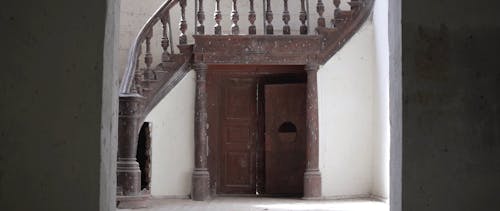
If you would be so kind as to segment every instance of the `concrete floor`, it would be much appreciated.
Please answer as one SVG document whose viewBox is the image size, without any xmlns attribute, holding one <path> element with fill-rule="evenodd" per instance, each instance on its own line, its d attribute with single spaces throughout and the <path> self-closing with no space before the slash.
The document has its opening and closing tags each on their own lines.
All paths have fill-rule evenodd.
<svg viewBox="0 0 500 211">
<path fill-rule="evenodd" d="M 151 208 L 134 210 L 127 210 L 130 211 L 143 211 L 147 210 L 164 211 L 174 210 L 177 211 L 388 211 L 389 207 L 386 203 L 370 199 L 329 200 L 307 200 L 284 198 L 230 197 L 218 197 L 210 201 L 202 202 L 197 202 L 187 199 L 153 199 Z M 119 211 L 125 211 L 128 209 L 122 209 Z"/>
</svg>

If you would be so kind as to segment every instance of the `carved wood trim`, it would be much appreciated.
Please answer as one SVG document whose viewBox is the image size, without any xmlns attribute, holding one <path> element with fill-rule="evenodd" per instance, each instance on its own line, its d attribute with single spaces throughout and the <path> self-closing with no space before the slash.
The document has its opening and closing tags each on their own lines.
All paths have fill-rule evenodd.
<svg viewBox="0 0 500 211">
<path fill-rule="evenodd" d="M 303 65 L 315 61 L 321 47 L 321 37 L 312 35 L 311 36 L 291 35 L 276 35 L 270 36 L 266 35 L 238 36 L 227 35 L 223 36 L 213 35 L 196 35 L 194 38 L 196 43 L 194 47 L 195 62 L 203 62 L 207 64 L 259 64 L 263 65 L 267 64 L 272 65 Z"/>
<path fill-rule="evenodd" d="M 280 65 L 284 64 L 295 65 L 305 65 L 312 62 L 313 63 L 324 64 L 355 34 L 370 15 L 373 7 L 373 0 L 356 1 L 352 0 L 351 4 L 352 10 L 344 11 L 337 7 L 333 8 L 335 11 L 335 19 L 331 21 L 335 23 L 335 28 L 324 27 L 323 21 L 321 15 L 325 9 L 322 1 L 318 1 L 318 13 L 320 13 L 320 23 L 316 30 L 319 35 L 309 35 L 305 36 L 295 35 L 240 35 L 236 36 L 232 35 L 194 35 L 195 43 L 194 50 L 194 54 L 195 61 L 200 61 L 209 64 L 267 64 Z M 301 34 L 307 33 L 307 26 L 305 25 L 306 17 L 305 9 L 303 9 L 301 18 L 304 27 L 301 27 Z"/>
</svg>

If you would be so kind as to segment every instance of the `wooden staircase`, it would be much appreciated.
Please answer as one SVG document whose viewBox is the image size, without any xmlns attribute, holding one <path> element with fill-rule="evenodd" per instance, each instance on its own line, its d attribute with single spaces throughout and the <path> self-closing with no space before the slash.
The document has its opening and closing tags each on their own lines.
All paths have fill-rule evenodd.
<svg viewBox="0 0 500 211">
<path fill-rule="evenodd" d="M 257 15 L 254 0 L 248 0 L 248 29 L 243 29 L 239 27 L 240 13 L 237 8 L 243 0 L 215 0 L 214 23 L 213 30 L 207 30 L 204 24 L 206 3 L 202 0 L 195 0 L 195 11 L 186 12 L 187 0 L 167 0 L 152 16 L 142 28 L 130 49 L 127 66 L 120 85 L 119 124 L 119 140 L 117 170 L 117 192 L 118 208 L 146 207 L 148 194 L 140 191 L 140 170 L 136 158 L 137 142 L 139 130 L 146 116 L 178 83 L 192 68 L 197 71 L 196 133 L 194 142 L 203 143 L 205 137 L 203 122 L 206 118 L 204 92 L 204 82 L 207 65 L 216 64 L 253 64 L 284 65 L 303 65 L 313 70 L 330 59 L 357 31 L 371 13 L 374 0 L 344 0 L 333 0 L 331 8 L 327 8 L 322 0 L 312 0 L 316 6 L 316 13 L 309 13 L 309 0 L 282 1 L 282 28 L 278 30 L 273 25 L 274 14 L 271 7 L 279 1 L 266 0 L 262 2 L 262 20 L 264 24 L 260 27 L 256 25 Z M 193 176 L 193 186 L 204 186 L 208 176 L 202 161 L 196 161 Z M 227 3 L 232 5 L 230 34 L 223 34 L 221 4 Z M 186 14 L 195 14 L 194 43 L 188 43 Z M 206 193 L 194 187 L 192 197 L 196 200 L 206 200 Z M 298 10 L 298 17 L 291 17 L 289 6 L 295 3 Z M 289 24 L 290 19 L 298 19 L 300 23 L 299 29 L 293 29 Z M 324 16 L 325 12 L 333 14 L 333 18 L 327 22 Z M 161 37 L 154 37 L 153 29 L 159 29 Z M 172 20 L 180 20 L 178 29 L 172 25 Z M 180 17 L 171 18 L 171 14 L 176 14 L 175 10 L 180 10 Z M 153 65 L 154 56 L 162 59 Z M 341 9 L 342 4 L 349 5 L 348 9 Z M 203 156 L 202 150 L 196 149 L 199 156 Z M 177 38 L 177 48 L 174 48 L 174 42 Z M 151 44 L 158 40 L 159 46 Z M 153 55 L 155 52 L 161 52 L 161 55 Z M 294 30 L 299 34 L 291 34 Z M 310 20 L 313 15 L 316 20 Z M 174 32 L 179 37 L 173 37 Z M 207 31 L 214 31 L 210 35 Z M 264 34 L 257 34 L 260 30 Z M 315 84 L 315 72 L 313 76 Z"/>
</svg>

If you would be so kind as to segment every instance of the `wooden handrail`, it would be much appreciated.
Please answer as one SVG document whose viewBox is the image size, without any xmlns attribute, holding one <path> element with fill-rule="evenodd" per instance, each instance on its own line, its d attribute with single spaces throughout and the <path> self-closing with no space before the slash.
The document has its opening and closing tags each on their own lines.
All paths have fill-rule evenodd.
<svg viewBox="0 0 500 211">
<path fill-rule="evenodd" d="M 137 64 L 138 59 L 141 53 L 141 46 L 150 30 L 152 30 L 153 26 L 157 24 L 163 16 L 168 15 L 170 9 L 177 4 L 180 0 L 167 0 L 149 19 L 146 23 L 141 29 L 139 33 L 132 43 L 129 53 L 127 65 L 121 83 L 120 90 L 120 94 L 126 94 L 131 92 L 132 85 L 134 82 L 134 75 L 136 70 Z"/>
</svg>

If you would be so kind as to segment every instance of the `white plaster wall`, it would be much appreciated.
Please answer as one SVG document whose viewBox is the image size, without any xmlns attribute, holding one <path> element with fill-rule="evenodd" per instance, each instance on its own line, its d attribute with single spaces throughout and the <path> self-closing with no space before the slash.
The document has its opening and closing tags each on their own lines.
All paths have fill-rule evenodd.
<svg viewBox="0 0 500 211">
<path fill-rule="evenodd" d="M 349 42 L 323 66 L 319 69 L 318 78 L 319 128 L 320 144 L 320 169 L 322 173 L 322 195 L 326 198 L 336 198 L 362 196 L 366 196 L 370 194 L 372 182 L 373 112 L 373 83 L 375 68 L 375 45 L 373 41 L 373 26 L 372 22 L 366 22 L 361 28 L 357 34 L 353 36 Z"/>
<path fill-rule="evenodd" d="M 390 140 L 389 111 L 389 55 L 388 32 L 388 1 L 375 1 L 373 19 L 375 36 L 376 64 L 374 79 L 373 94 L 374 92 L 374 101 L 373 136 L 373 165 L 372 187 L 371 194 L 380 198 L 387 199 L 389 195 L 389 154 L 390 148 L 389 144 Z"/>
<path fill-rule="evenodd" d="M 186 76 L 152 111 L 147 117 L 146 121 L 152 122 L 152 172 L 151 191 L 153 196 L 187 196 L 190 192 L 192 171 L 194 167 L 194 114 L 195 84 L 195 76 L 194 71 L 190 71 Z"/>
</svg>

